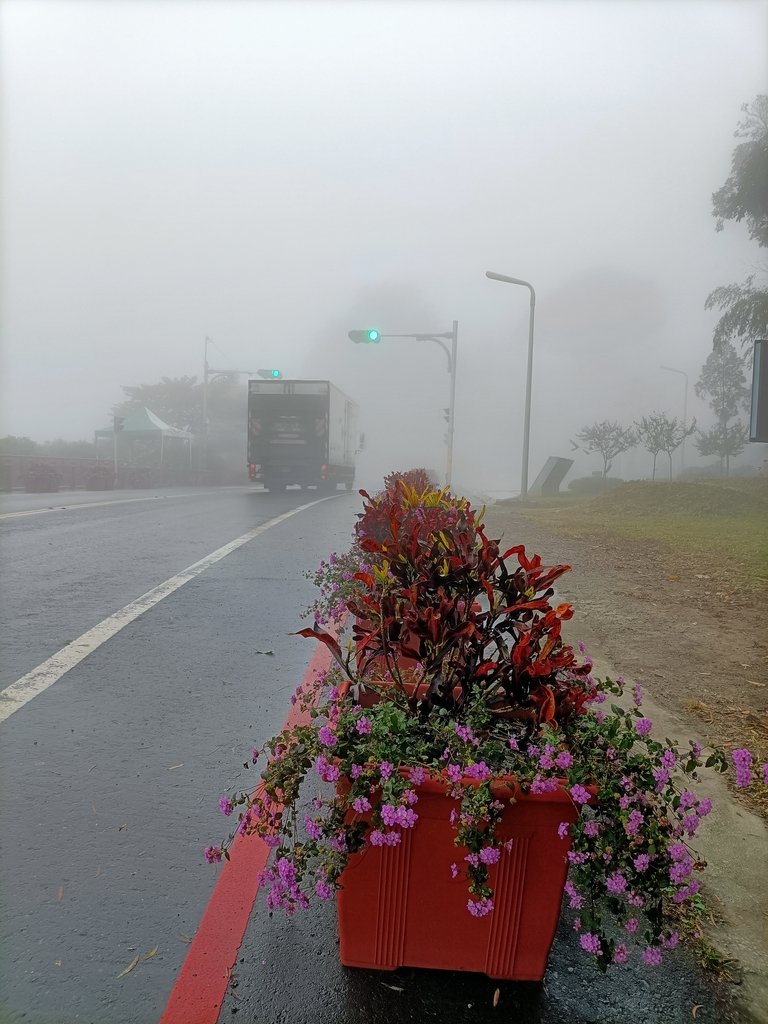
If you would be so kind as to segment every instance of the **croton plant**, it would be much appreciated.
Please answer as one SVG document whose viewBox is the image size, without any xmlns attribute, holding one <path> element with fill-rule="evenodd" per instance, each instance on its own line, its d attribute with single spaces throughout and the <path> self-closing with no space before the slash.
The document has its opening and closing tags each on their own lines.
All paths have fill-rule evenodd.
<svg viewBox="0 0 768 1024">
<path fill-rule="evenodd" d="M 628 961 L 633 943 L 644 963 L 654 967 L 678 940 L 674 925 L 681 905 L 698 898 L 700 862 L 690 846 L 712 803 L 694 792 L 702 766 L 724 771 L 733 763 L 738 786 L 752 785 L 753 758 L 749 751 L 703 750 L 695 740 L 683 745 L 654 739 L 639 686 L 624 696 L 624 680 L 595 679 L 590 660 L 562 640 L 562 623 L 573 616 L 570 604 L 556 601 L 553 585 L 570 567 L 546 566 L 519 543 L 505 550 L 486 536 L 481 514 L 466 499 L 433 487 L 420 471 L 391 474 L 381 494 L 364 493 L 350 554 L 342 556 L 343 574 L 330 558 L 318 579 L 328 585 L 322 601 L 342 604 L 352 626 L 348 639 L 318 622 L 298 632 L 328 646 L 333 667 L 294 695 L 307 715 L 252 753 L 251 763 L 267 758 L 257 790 L 220 798 L 222 812 L 238 815 L 238 826 L 226 841 L 205 851 L 209 862 L 228 858 L 234 835 L 258 836 L 276 851 L 263 876 L 269 906 L 291 912 L 308 906 L 311 898 L 332 899 L 349 856 L 369 845 L 399 845 L 404 830 L 419 827 L 419 786 L 437 781 L 454 800 L 455 859 L 450 871 L 467 879 L 467 912 L 479 917 L 494 912 L 490 868 L 507 854 L 510 843 L 497 832 L 505 805 L 521 793 L 567 792 L 578 813 L 575 823 L 563 822 L 557 832 L 572 870 L 565 891 L 581 946 L 601 968 Z"/>
</svg>

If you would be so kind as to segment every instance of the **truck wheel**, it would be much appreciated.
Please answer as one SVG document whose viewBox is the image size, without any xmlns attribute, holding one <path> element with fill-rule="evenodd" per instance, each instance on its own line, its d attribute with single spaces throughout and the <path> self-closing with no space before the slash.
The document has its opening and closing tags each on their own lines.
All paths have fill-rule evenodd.
<svg viewBox="0 0 768 1024">
<path fill-rule="evenodd" d="M 351 492 L 353 488 L 354 482 L 353 480 L 349 480 L 345 481 L 345 487 L 348 492 Z"/>
</svg>

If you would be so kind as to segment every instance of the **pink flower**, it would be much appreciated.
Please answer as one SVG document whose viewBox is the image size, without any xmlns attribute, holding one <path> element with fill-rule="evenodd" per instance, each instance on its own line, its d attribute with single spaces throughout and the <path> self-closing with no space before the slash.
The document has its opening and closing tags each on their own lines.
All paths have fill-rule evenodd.
<svg viewBox="0 0 768 1024">
<path fill-rule="evenodd" d="M 558 835 L 562 840 L 568 836 L 570 827 L 567 822 L 561 822 L 558 827 Z"/>
<path fill-rule="evenodd" d="M 479 858 L 482 863 L 488 865 L 497 863 L 500 858 L 500 853 L 499 849 L 492 847 L 485 847 L 480 850 Z"/>
<path fill-rule="evenodd" d="M 652 720 L 645 718 L 639 718 L 635 724 L 635 730 L 639 736 L 644 737 L 650 733 L 652 729 Z"/>
<path fill-rule="evenodd" d="M 362 716 L 356 721 L 355 726 L 356 730 L 359 734 L 364 735 L 370 734 L 372 730 L 372 726 L 369 720 L 364 716 Z"/>
<path fill-rule="evenodd" d="M 643 951 L 642 958 L 644 963 L 649 966 L 659 966 L 662 962 L 663 957 L 661 951 L 656 947 L 649 946 Z"/>
<path fill-rule="evenodd" d="M 456 863 L 452 863 L 450 866 L 451 876 L 452 879 L 454 879 L 459 875 L 458 867 Z"/>
<path fill-rule="evenodd" d="M 573 757 L 568 751 L 561 751 L 555 759 L 555 763 L 559 768 L 566 769 L 570 768 L 573 764 Z"/>
<path fill-rule="evenodd" d="M 630 933 L 634 933 L 637 929 L 639 925 L 639 920 L 636 918 L 631 918 L 626 921 L 625 926 L 626 931 Z"/>
<path fill-rule="evenodd" d="M 599 938 L 595 933 L 585 932 L 579 938 L 580 945 L 583 950 L 594 955 L 600 954 L 602 949 Z"/>
<path fill-rule="evenodd" d="M 613 958 L 613 962 L 617 964 L 623 964 L 627 962 L 628 958 L 628 952 L 627 948 L 623 943 L 615 947 Z"/>
<path fill-rule="evenodd" d="M 371 810 L 371 804 L 367 797 L 363 796 L 359 796 L 353 801 L 352 806 L 355 811 L 361 814 Z"/>
</svg>

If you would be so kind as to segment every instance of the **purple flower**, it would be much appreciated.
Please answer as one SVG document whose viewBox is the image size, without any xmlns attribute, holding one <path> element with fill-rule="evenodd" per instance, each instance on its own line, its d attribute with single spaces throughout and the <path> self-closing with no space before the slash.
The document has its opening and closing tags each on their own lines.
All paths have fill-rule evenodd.
<svg viewBox="0 0 768 1024">
<path fill-rule="evenodd" d="M 333 898 L 334 892 L 333 886 L 329 884 L 326 880 L 320 879 L 315 884 L 315 892 L 319 899 L 324 900 L 329 900 Z"/>
<path fill-rule="evenodd" d="M 609 893 L 617 895 L 625 892 L 627 885 L 626 880 L 622 873 L 618 871 L 609 876 L 606 882 L 606 888 Z"/>
<path fill-rule="evenodd" d="M 634 810 L 630 812 L 628 821 L 625 827 L 627 834 L 632 835 L 636 835 L 640 827 L 645 821 L 642 811 Z"/>
<path fill-rule="evenodd" d="M 662 952 L 656 947 L 648 946 L 643 952 L 642 959 L 645 964 L 649 966 L 659 966 L 662 962 Z"/>
<path fill-rule="evenodd" d="M 582 949 L 587 952 L 596 955 L 600 954 L 602 949 L 599 937 L 595 933 L 585 932 L 580 935 L 579 943 Z"/>
<path fill-rule="evenodd" d="M 410 828 L 414 826 L 418 820 L 418 815 L 411 807 L 399 807 L 397 813 L 397 823 L 403 828 Z"/>
<path fill-rule="evenodd" d="M 579 784 L 576 784 L 570 788 L 569 792 L 574 803 L 583 805 L 588 803 L 590 799 L 590 793 L 585 787 Z"/>
<path fill-rule="evenodd" d="M 638 873 L 642 873 L 646 871 L 650 865 L 650 856 L 647 854 L 640 854 L 634 860 L 634 868 Z"/>
<path fill-rule="evenodd" d="M 232 802 L 227 796 L 222 796 L 219 801 L 219 808 L 222 814 L 229 817 L 233 812 L 234 807 Z"/>
<path fill-rule="evenodd" d="M 352 807 L 356 812 L 361 814 L 371 810 L 371 804 L 367 797 L 363 796 L 358 796 L 352 803 Z"/>
<path fill-rule="evenodd" d="M 483 781 L 489 778 L 492 774 L 488 766 L 483 760 L 474 764 L 469 765 L 466 769 L 466 775 L 470 778 L 474 779 L 478 781 Z"/>
<path fill-rule="evenodd" d="M 663 944 L 664 948 L 668 949 L 672 949 L 676 948 L 679 943 L 679 934 L 673 931 L 663 940 Z"/>
<path fill-rule="evenodd" d="M 768 787 L 768 763 L 762 764 L 763 783 Z"/>
<path fill-rule="evenodd" d="M 362 775 L 364 770 L 363 766 L 355 763 L 352 763 L 350 770 L 350 775 L 352 779 L 357 779 Z"/>
<path fill-rule="evenodd" d="M 427 774 L 423 768 L 417 767 L 411 768 L 409 773 L 410 779 L 415 785 L 420 785 L 425 781 Z"/>
<path fill-rule="evenodd" d="M 597 821 L 590 820 L 585 823 L 584 828 L 584 832 L 587 836 L 591 838 L 595 838 L 598 834 L 600 830 L 600 827 Z"/>
<path fill-rule="evenodd" d="M 467 726 L 456 723 L 455 730 L 456 735 L 465 742 L 472 742 L 473 738 L 472 730 Z"/>
<path fill-rule="evenodd" d="M 479 858 L 482 863 L 488 865 L 497 863 L 500 858 L 500 850 L 493 847 L 485 847 L 480 850 Z"/>
<path fill-rule="evenodd" d="M 635 730 L 639 736 L 644 737 L 650 733 L 652 729 L 652 720 L 645 718 L 639 718 L 635 724 Z"/>
<path fill-rule="evenodd" d="M 453 880 L 457 877 L 459 873 L 457 864 L 455 862 L 450 865 L 451 877 Z"/>
<path fill-rule="evenodd" d="M 205 860 L 209 863 L 221 862 L 223 855 L 223 850 L 218 846 L 208 846 L 204 851 Z"/>
<path fill-rule="evenodd" d="M 731 757 L 736 769 L 736 784 L 738 788 L 747 788 L 752 782 L 751 769 L 753 758 L 749 750 L 743 748 L 732 751 Z"/>
<path fill-rule="evenodd" d="M 493 901 L 487 897 L 483 897 L 476 901 L 468 900 L 467 907 L 470 914 L 475 917 L 484 917 L 493 910 Z"/>
<path fill-rule="evenodd" d="M 627 920 L 625 924 L 625 928 L 627 932 L 632 933 L 636 932 L 639 925 L 639 920 L 633 917 Z"/>
<path fill-rule="evenodd" d="M 628 958 L 628 952 L 627 948 L 624 944 L 620 944 L 614 949 L 613 960 L 614 964 L 623 964 L 627 962 Z"/>
<path fill-rule="evenodd" d="M 323 726 L 318 732 L 318 739 L 326 747 L 331 748 L 338 744 L 337 738 L 328 726 Z"/>
<path fill-rule="evenodd" d="M 682 861 L 688 854 L 687 847 L 682 843 L 676 843 L 669 846 L 668 853 L 673 861 Z"/>
<path fill-rule="evenodd" d="M 397 810 L 392 804 L 382 804 L 380 811 L 381 818 L 384 824 L 388 826 L 393 826 L 397 820 Z"/>
<path fill-rule="evenodd" d="M 305 830 L 310 838 L 311 839 L 316 841 L 320 839 L 322 834 L 321 830 L 317 822 L 312 818 L 308 816 L 305 816 L 304 823 Z"/>
<path fill-rule="evenodd" d="M 668 749 L 663 752 L 661 760 L 663 767 L 670 770 L 674 769 L 677 763 L 677 759 L 675 754 L 672 750 Z"/>
<path fill-rule="evenodd" d="M 679 802 L 680 809 L 685 810 L 695 805 L 697 798 L 691 791 L 685 790 L 680 797 L 680 804 Z"/>
<path fill-rule="evenodd" d="M 568 836 L 570 827 L 567 822 L 561 822 L 558 827 L 558 835 L 562 840 Z"/>
<path fill-rule="evenodd" d="M 462 775 L 462 771 L 459 765 L 455 764 L 449 764 L 446 769 L 446 771 L 448 778 L 451 782 L 460 782 Z"/>
<path fill-rule="evenodd" d="M 391 763 L 386 761 L 382 761 L 379 766 L 379 772 L 380 776 L 383 780 L 387 780 L 391 775 L 394 770 L 394 765 Z"/>
<path fill-rule="evenodd" d="M 573 757 L 568 751 L 561 751 L 555 759 L 555 763 L 559 768 L 566 769 L 570 768 L 573 764 Z"/>
<path fill-rule="evenodd" d="M 372 730 L 372 726 L 368 718 L 362 716 L 356 721 L 355 726 L 356 730 L 359 734 L 364 735 L 370 734 Z"/>
<path fill-rule="evenodd" d="M 641 687 L 639 683 L 636 683 L 633 687 L 633 701 L 636 706 L 639 707 L 641 706 L 643 699 L 643 692 Z"/>
</svg>

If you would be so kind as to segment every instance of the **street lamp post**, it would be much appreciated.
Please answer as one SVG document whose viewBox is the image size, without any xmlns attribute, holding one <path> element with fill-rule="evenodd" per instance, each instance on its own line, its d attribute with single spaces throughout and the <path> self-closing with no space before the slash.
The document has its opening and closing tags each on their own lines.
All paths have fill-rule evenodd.
<svg viewBox="0 0 768 1024">
<path fill-rule="evenodd" d="M 491 279 L 526 287 L 530 292 L 529 325 L 525 409 L 520 497 L 522 501 L 526 500 L 528 491 L 528 475 L 530 428 L 531 395 L 532 379 L 533 351 L 535 300 L 535 292 L 533 287 L 528 281 L 488 271 L 485 276 Z"/>
<path fill-rule="evenodd" d="M 688 389 L 688 376 L 686 372 L 669 366 L 662 365 L 660 368 L 664 370 L 682 375 L 684 378 L 684 395 L 683 418 L 683 424 L 684 434 L 681 449 L 681 475 L 685 472 L 685 457 L 687 434 L 687 411 Z"/>
</svg>

